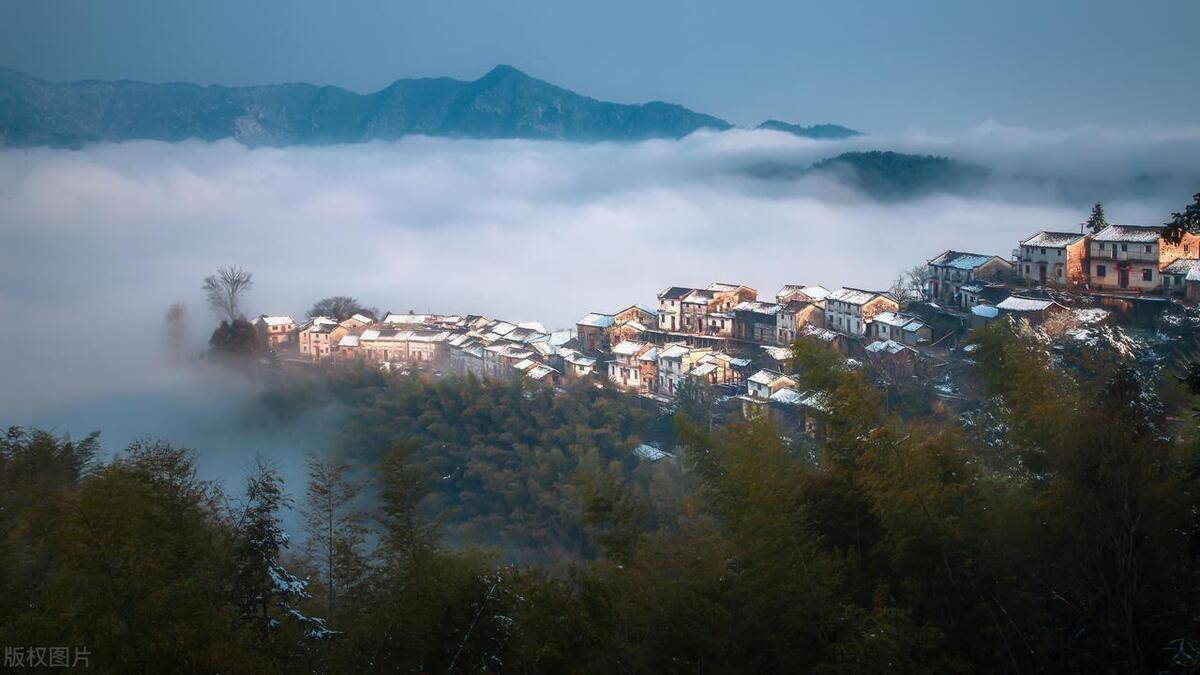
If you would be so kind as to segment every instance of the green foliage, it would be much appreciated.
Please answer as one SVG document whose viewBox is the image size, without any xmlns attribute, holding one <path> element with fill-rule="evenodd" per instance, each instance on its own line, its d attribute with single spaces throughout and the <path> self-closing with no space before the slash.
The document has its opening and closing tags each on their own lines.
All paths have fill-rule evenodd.
<svg viewBox="0 0 1200 675">
<path fill-rule="evenodd" d="M 1171 220 L 1164 224 L 1163 238 L 1169 243 L 1176 244 L 1181 242 L 1185 233 L 1200 234 L 1200 191 L 1193 196 L 1193 202 L 1185 206 L 1183 212 L 1173 212 Z"/>
<path fill-rule="evenodd" d="M 1108 226 L 1104 212 L 1101 203 L 1097 202 L 1094 205 L 1088 218 L 1083 225 L 1094 235 Z"/>
<path fill-rule="evenodd" d="M 881 672 L 1191 672 L 1197 668 L 1200 517 L 1200 439 L 1183 393 L 1171 404 L 1159 396 L 1160 376 L 1104 349 L 1056 350 L 1036 330 L 1000 321 L 974 334 L 977 386 L 988 395 L 986 409 L 964 420 L 990 419 L 987 435 L 952 418 L 891 411 L 865 374 L 825 348 L 801 340 L 792 348 L 800 382 L 827 400 L 826 433 L 815 456 L 795 453 L 767 421 L 711 426 L 686 414 L 675 419 L 679 459 L 639 465 L 629 452 L 655 425 L 628 396 L 591 386 L 559 393 L 514 382 L 384 376 L 367 370 L 320 373 L 295 384 L 311 393 L 272 398 L 265 419 L 285 423 L 342 401 L 339 439 L 373 483 L 360 491 L 343 458 L 311 463 L 305 510 L 320 554 L 291 559 L 277 514 L 287 501 L 283 484 L 266 468 L 254 473 L 241 508 L 230 509 L 217 487 L 196 479 L 192 454 L 155 441 L 136 444 L 110 463 L 95 464 L 96 438 L 77 443 L 15 428 L 0 445 L 1 631 L 30 644 L 89 644 L 104 669 L 204 672 Z M 282 571 L 302 562 L 314 571 L 313 597 L 305 597 L 303 578 Z M 311 615 L 333 608 L 326 638 L 315 640 Z M 378 502 L 371 522 L 354 505 L 366 494 Z M 478 542 L 509 546 L 498 551 L 475 548 Z M 299 591 L 280 593 L 275 576 Z"/>
</svg>

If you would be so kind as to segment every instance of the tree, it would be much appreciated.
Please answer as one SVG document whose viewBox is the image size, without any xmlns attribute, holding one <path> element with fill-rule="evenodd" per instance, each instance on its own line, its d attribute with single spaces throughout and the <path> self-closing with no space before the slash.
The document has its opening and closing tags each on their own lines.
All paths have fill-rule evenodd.
<svg viewBox="0 0 1200 675">
<path fill-rule="evenodd" d="M 206 277 L 202 286 L 209 306 L 219 318 L 231 322 L 243 318 L 241 303 L 245 294 L 253 285 L 252 274 L 237 265 L 218 267 L 217 274 Z"/>
<path fill-rule="evenodd" d="M 284 490 L 284 483 L 275 466 L 258 457 L 252 474 L 247 479 L 244 504 L 238 515 L 233 529 L 237 534 L 236 569 L 234 573 L 233 586 L 242 621 L 249 626 L 258 637 L 258 649 L 268 658 L 292 658 L 299 644 L 290 644 L 280 637 L 285 618 L 300 631 L 301 640 L 321 640 L 337 634 L 327 629 L 323 619 L 304 615 L 295 607 L 299 602 L 308 598 L 307 581 L 292 574 L 283 567 L 281 560 L 283 550 L 290 545 L 290 537 L 283 529 L 278 513 L 281 508 L 290 508 L 291 500 Z"/>
<path fill-rule="evenodd" d="M 167 326 L 168 355 L 173 364 L 182 364 L 184 359 L 183 355 L 186 338 L 186 306 L 180 302 L 171 304 L 165 315 Z"/>
<path fill-rule="evenodd" d="M 1090 216 L 1083 224 L 1093 235 L 1107 227 L 1108 223 L 1106 222 L 1103 208 L 1100 202 L 1096 202 L 1092 208 Z"/>
<path fill-rule="evenodd" d="M 263 338 L 251 323 L 243 319 L 239 319 L 232 322 L 223 320 L 213 333 L 209 342 L 211 349 L 215 352 L 231 356 L 251 356 L 258 351 Z"/>
<path fill-rule="evenodd" d="M 1171 220 L 1165 224 L 1162 237 L 1170 244 L 1179 244 L 1182 240 L 1185 233 L 1200 234 L 1200 191 L 1193 196 L 1193 203 L 1186 205 L 1182 212 L 1173 212 Z"/>
<path fill-rule="evenodd" d="M 331 623 L 336 621 L 338 606 L 346 589 L 355 585 L 363 579 L 366 564 L 362 550 L 366 531 L 363 512 L 355 505 L 359 495 L 359 484 L 348 477 L 350 465 L 343 461 L 329 456 L 310 455 L 307 460 L 308 478 L 305 504 L 301 512 L 307 535 L 305 549 L 311 563 L 318 568 L 323 586 L 325 618 Z"/>
<path fill-rule="evenodd" d="M 308 317 L 315 317 L 322 316 L 332 318 L 340 322 L 358 313 L 365 313 L 373 315 L 370 311 L 364 308 L 355 298 L 347 296 L 332 296 L 321 299 L 308 310 Z"/>
</svg>

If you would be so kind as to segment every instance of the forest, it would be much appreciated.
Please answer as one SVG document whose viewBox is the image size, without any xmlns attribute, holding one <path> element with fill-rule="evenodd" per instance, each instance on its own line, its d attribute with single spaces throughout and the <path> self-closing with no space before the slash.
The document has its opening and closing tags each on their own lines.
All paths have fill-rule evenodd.
<svg viewBox="0 0 1200 675">
<path fill-rule="evenodd" d="M 150 438 L 102 460 L 99 435 L 76 440 L 29 428 L 10 427 L 0 444 L 0 638 L 5 644 L 87 645 L 100 672 L 873 673 L 1194 672 L 1200 668 L 1199 552 L 1200 548 L 1200 375 L 1169 363 L 1147 371 L 1113 340 L 1059 352 L 1029 327 L 999 322 L 973 333 L 970 375 L 984 398 L 968 416 L 886 404 L 867 373 L 812 342 L 796 342 L 792 357 L 803 388 L 825 392 L 830 403 L 823 441 L 795 444 L 791 431 L 761 420 L 702 420 L 686 406 L 667 418 L 603 384 L 585 381 L 561 393 L 527 382 L 424 377 L 342 367 L 277 379 L 246 415 L 246 425 L 285 426 L 318 414 L 333 423 L 336 454 L 308 458 L 308 483 L 288 486 L 265 458 L 240 486 L 198 479 L 195 450 Z M 287 508 L 299 511 L 305 536 L 293 540 L 280 519 Z M 673 453 L 657 462 L 639 459 L 633 449 L 649 441 Z"/>
</svg>

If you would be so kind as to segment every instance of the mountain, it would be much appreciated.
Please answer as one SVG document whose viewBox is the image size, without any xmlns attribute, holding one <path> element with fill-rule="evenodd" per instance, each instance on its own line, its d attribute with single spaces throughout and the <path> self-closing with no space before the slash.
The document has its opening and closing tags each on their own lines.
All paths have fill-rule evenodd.
<svg viewBox="0 0 1200 675">
<path fill-rule="evenodd" d="M 755 177 L 772 180 L 794 180 L 810 176 L 824 175 L 851 186 L 876 199 L 889 200 L 914 198 L 937 192 L 966 192 L 981 186 L 991 171 L 982 166 L 946 157 L 900 153 L 889 151 L 867 151 L 863 152 L 849 152 L 805 166 L 774 162 L 756 164 L 747 167 L 742 171 Z"/>
<path fill-rule="evenodd" d="M 801 126 L 777 120 L 768 120 L 758 125 L 757 129 L 763 129 L 787 132 L 797 136 L 815 139 L 843 139 L 863 135 L 859 131 L 835 124 L 820 124 L 809 126 Z"/>
<path fill-rule="evenodd" d="M 729 122 L 662 101 L 631 105 L 599 101 L 533 78 L 510 66 L 501 65 L 472 82 L 443 78 L 400 79 L 380 91 L 364 95 L 337 87 L 301 83 L 242 87 L 202 86 L 185 83 L 153 84 L 126 80 L 53 83 L 0 67 L 0 146 L 79 146 L 85 143 L 145 139 L 169 141 L 233 138 L 245 144 L 277 146 L 359 142 L 374 139 L 393 139 L 409 134 L 478 138 L 518 138 L 584 141 L 679 138 L 701 128 L 729 129 Z"/>
</svg>

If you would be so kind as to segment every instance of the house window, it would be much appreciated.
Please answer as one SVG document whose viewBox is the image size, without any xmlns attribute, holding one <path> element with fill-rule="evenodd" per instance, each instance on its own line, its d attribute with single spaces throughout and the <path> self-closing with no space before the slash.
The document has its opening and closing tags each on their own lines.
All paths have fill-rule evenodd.
<svg viewBox="0 0 1200 675">
<path fill-rule="evenodd" d="M 1122 245 L 1121 243 L 1121 250 L 1122 252 L 1126 252 L 1128 249 L 1128 245 L 1123 243 Z"/>
<path fill-rule="evenodd" d="M 1152 281 L 1152 270 L 1148 268 L 1143 269 L 1142 276 L 1143 281 Z"/>
<path fill-rule="evenodd" d="M 1106 277 L 1106 265 L 1097 265 L 1096 270 L 1096 275 L 1099 277 Z"/>
<path fill-rule="evenodd" d="M 1151 251 L 1151 245 L 1145 245 L 1144 248 L 1144 252 L 1146 253 L 1150 253 Z"/>
<path fill-rule="evenodd" d="M 1039 253 L 1043 255 L 1046 253 L 1046 249 L 1044 248 L 1040 248 L 1039 251 Z"/>
<path fill-rule="evenodd" d="M 1099 249 L 1101 250 L 1105 250 L 1106 246 L 1107 245 L 1103 242 L 1100 242 L 1099 245 Z"/>
<path fill-rule="evenodd" d="M 1029 265 L 1025 265 L 1025 273 L 1028 274 L 1030 273 L 1030 267 Z"/>
</svg>

